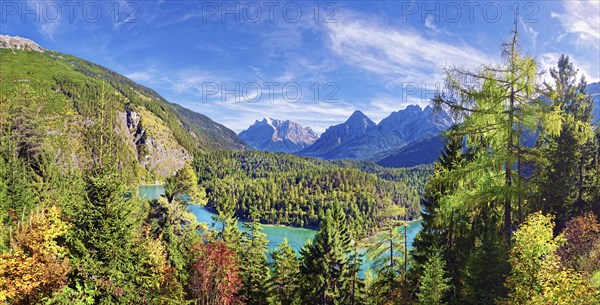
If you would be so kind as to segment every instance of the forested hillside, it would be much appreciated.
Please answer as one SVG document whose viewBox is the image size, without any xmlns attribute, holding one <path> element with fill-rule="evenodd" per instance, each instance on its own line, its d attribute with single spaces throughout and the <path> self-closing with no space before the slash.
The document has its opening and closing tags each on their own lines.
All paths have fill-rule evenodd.
<svg viewBox="0 0 600 305">
<path fill-rule="evenodd" d="M 431 170 L 428 166 L 405 169 L 387 169 L 371 163 L 343 162 L 334 163 L 311 158 L 280 154 L 253 151 L 244 153 L 227 153 L 203 155 L 196 158 L 194 165 L 198 173 L 200 184 L 206 191 L 209 207 L 223 212 L 233 208 L 234 216 L 249 220 L 252 211 L 256 212 L 261 222 L 318 228 L 321 220 L 329 209 L 336 205 L 342 207 L 347 216 L 347 220 L 359 238 L 378 231 L 385 216 L 379 213 L 389 206 L 403 207 L 407 221 L 420 216 L 420 196 Z"/>
<path fill-rule="evenodd" d="M 0 98 L 2 102 L 2 113 L 14 127 L 30 130 L 35 141 L 54 154 L 54 158 L 66 168 L 70 165 L 81 167 L 89 163 L 91 157 L 85 148 L 90 138 L 88 132 L 89 127 L 95 123 L 94 117 L 100 107 L 106 107 L 106 114 L 115 118 L 114 130 L 121 136 L 115 139 L 122 155 L 124 164 L 131 173 L 134 180 L 152 182 L 162 179 L 192 160 L 194 153 L 246 148 L 235 133 L 203 116 L 168 102 L 151 89 L 142 86 L 111 70 L 72 56 L 46 50 L 39 51 L 0 49 L 2 64 L 0 68 L 1 83 Z M 106 105 L 98 105 L 101 97 Z"/>
</svg>

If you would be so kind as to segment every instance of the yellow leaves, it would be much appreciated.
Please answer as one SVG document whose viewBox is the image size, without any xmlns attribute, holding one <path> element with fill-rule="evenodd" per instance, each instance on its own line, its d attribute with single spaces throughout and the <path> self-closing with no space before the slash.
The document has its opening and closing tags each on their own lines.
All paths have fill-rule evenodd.
<svg viewBox="0 0 600 305">
<path fill-rule="evenodd" d="M 552 111 L 545 115 L 544 122 L 544 128 L 546 133 L 552 137 L 556 137 L 560 135 L 562 129 L 562 125 L 564 120 L 563 114 L 559 106 L 554 106 Z"/>
<path fill-rule="evenodd" d="M 59 289 L 65 285 L 70 268 L 66 253 L 67 249 L 57 243 L 57 239 L 65 235 L 70 225 L 62 220 L 59 209 L 53 206 L 41 212 L 32 213 L 29 224 L 23 225 L 16 234 L 15 238 L 11 242 L 11 252 L 1 254 L 0 259 L 0 302 L 9 302 L 17 304 L 22 304 L 32 303 L 43 295 Z"/>
<path fill-rule="evenodd" d="M 16 235 L 12 246 L 15 251 L 21 251 L 27 253 L 37 253 L 43 255 L 56 255 L 60 258 L 64 257 L 66 253 L 66 249 L 56 243 L 55 239 L 66 234 L 70 225 L 60 219 L 61 215 L 59 210 L 55 205 L 44 211 L 33 213 L 30 218 L 31 225 L 21 228 Z"/>
<path fill-rule="evenodd" d="M 507 278 L 506 285 L 510 290 L 508 298 L 500 302 L 506 304 L 553 304 L 557 305 L 568 304 L 596 304 L 600 301 L 598 291 L 590 285 L 581 273 L 571 269 L 562 267 L 556 251 L 563 240 L 562 235 L 553 239 L 553 229 L 554 225 L 552 216 L 546 216 L 538 212 L 529 216 L 527 220 L 514 235 L 515 242 L 511 254 L 510 262 L 513 270 L 511 276 Z"/>
</svg>

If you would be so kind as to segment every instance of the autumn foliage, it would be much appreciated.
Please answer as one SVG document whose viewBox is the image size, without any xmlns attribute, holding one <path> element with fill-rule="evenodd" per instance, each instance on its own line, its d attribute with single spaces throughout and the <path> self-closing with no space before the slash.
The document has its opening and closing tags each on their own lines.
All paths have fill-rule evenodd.
<svg viewBox="0 0 600 305">
<path fill-rule="evenodd" d="M 563 246 L 559 249 L 558 253 L 562 260 L 563 264 L 577 270 L 591 272 L 600 269 L 600 224 L 596 216 L 592 212 L 587 214 L 573 218 L 567 224 L 563 232 L 563 235 L 566 241 Z"/>
<path fill-rule="evenodd" d="M 192 249 L 194 256 L 194 260 L 191 267 L 191 278 L 187 288 L 192 298 L 196 300 L 197 304 L 208 305 L 231 305 L 242 304 L 238 294 L 238 290 L 241 286 L 242 282 L 237 261 L 236 254 L 225 243 L 215 240 L 211 240 L 206 243 L 198 243 Z"/>
<path fill-rule="evenodd" d="M 59 241 L 66 233 L 68 229 L 68 224 L 62 220 L 59 208 L 51 207 L 44 211 L 32 213 L 29 222 L 19 228 L 11 242 L 11 251 L 0 256 L 0 303 L 9 302 L 13 304 L 30 304 L 36 302 L 42 297 L 60 289 L 66 284 L 67 276 L 71 269 L 68 261 L 66 248 L 61 245 Z"/>
</svg>

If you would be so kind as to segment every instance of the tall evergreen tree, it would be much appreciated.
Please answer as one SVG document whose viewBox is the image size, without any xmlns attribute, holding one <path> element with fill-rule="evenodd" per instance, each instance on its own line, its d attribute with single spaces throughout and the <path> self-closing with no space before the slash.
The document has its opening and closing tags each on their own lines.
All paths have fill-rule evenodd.
<svg viewBox="0 0 600 305">
<path fill-rule="evenodd" d="M 113 126 L 116 115 L 109 110 L 115 108 L 109 106 L 112 101 L 101 92 L 98 102 L 99 108 L 95 118 L 95 125 L 88 130 L 87 146 L 91 153 L 93 160 L 92 165 L 86 169 L 83 179 L 83 199 L 72 202 L 66 212 L 75 226 L 69 233 L 68 239 L 73 257 L 74 273 L 72 277 L 73 285 L 86 285 L 94 287 L 96 292 L 93 296 L 97 302 L 120 303 L 136 303 L 148 297 L 150 286 L 147 282 L 146 271 L 143 266 L 144 254 L 138 243 L 141 239 L 140 229 L 142 220 L 141 203 L 133 197 L 126 183 L 131 177 L 120 170 L 123 164 L 120 159 L 122 147 L 119 146 Z"/>
<path fill-rule="evenodd" d="M 587 85 L 583 77 L 577 82 L 577 70 L 569 60 L 569 56 L 562 54 L 558 61 L 557 67 L 549 69 L 553 84 L 545 83 L 542 93 L 556 111 L 560 111 L 563 123 L 559 135 L 542 137 L 540 140 L 548 160 L 547 166 L 542 167 L 541 184 L 541 207 L 542 211 L 556 215 L 557 232 L 563 228 L 568 219 L 582 213 L 585 208 L 589 209 L 592 198 L 593 180 L 593 147 L 592 114 L 593 102 L 590 96 L 585 93 Z"/>
<path fill-rule="evenodd" d="M 272 273 L 270 287 L 271 303 L 275 305 L 293 305 L 299 303 L 299 287 L 300 277 L 299 262 L 295 252 L 289 244 L 287 238 L 284 239 L 272 254 Z"/>
<path fill-rule="evenodd" d="M 348 267 L 348 255 L 350 252 L 350 235 L 346 223 L 346 218 L 345 214 L 339 206 L 335 205 L 331 209 L 327 210 L 326 215 L 321 222 L 321 227 L 315 236 L 314 242 L 308 244 L 301 250 L 302 258 L 300 269 L 303 280 L 307 284 L 303 286 L 302 297 L 302 304 L 336 305 L 341 304 L 347 304 L 349 283 L 348 282 L 348 275 L 351 271 Z"/>
<path fill-rule="evenodd" d="M 375 280 L 371 287 L 373 291 L 371 295 L 377 296 L 381 302 L 399 302 L 402 296 L 398 294 L 401 291 L 405 278 L 400 277 L 406 273 L 407 263 L 405 236 L 397 229 L 401 222 L 400 218 L 404 213 L 403 209 L 393 205 L 387 205 L 388 209 L 382 209 L 381 213 L 381 217 L 385 219 L 386 224 L 384 225 L 385 231 L 382 231 L 367 250 L 367 258 L 371 260 L 375 275 Z"/>
<path fill-rule="evenodd" d="M 239 254 L 240 264 L 243 285 L 242 286 L 241 293 L 247 305 L 264 305 L 268 304 L 268 285 L 270 277 L 270 270 L 267 261 L 267 247 L 268 241 L 264 232 L 263 234 L 259 221 L 258 215 L 254 213 L 253 221 L 242 224 L 246 231 Z"/>
<path fill-rule="evenodd" d="M 434 166 L 435 170 L 428 182 L 424 193 L 421 229 L 414 239 L 411 254 L 414 262 L 409 271 L 412 280 L 415 286 L 423 274 L 425 265 L 431 256 L 441 251 L 443 259 L 448 267 L 448 273 L 451 280 L 450 283 L 451 295 L 456 296 L 461 288 L 461 271 L 464 267 L 468 253 L 468 249 L 471 245 L 471 237 L 468 231 L 468 217 L 458 209 L 450 211 L 450 217 L 442 217 L 440 209 L 440 198 L 451 193 L 455 186 L 453 182 L 445 178 L 451 171 L 458 167 L 463 166 L 473 158 L 474 148 L 465 149 L 463 138 L 454 134 L 451 129 L 446 135 L 444 148 Z"/>
<path fill-rule="evenodd" d="M 445 264 L 441 254 L 439 253 L 429 257 L 424 267 L 423 275 L 421 277 L 419 281 L 419 291 L 417 294 L 418 300 L 418 304 L 423 305 L 437 305 L 446 304 L 443 300 L 445 295 L 450 288 L 449 279 L 445 277 Z"/>
</svg>

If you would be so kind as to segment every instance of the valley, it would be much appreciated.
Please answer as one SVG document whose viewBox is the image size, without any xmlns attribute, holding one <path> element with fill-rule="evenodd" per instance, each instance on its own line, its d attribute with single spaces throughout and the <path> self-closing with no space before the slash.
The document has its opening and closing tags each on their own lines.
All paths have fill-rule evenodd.
<svg viewBox="0 0 600 305">
<path fill-rule="evenodd" d="M 491 23 L 488 9 L 447 21 L 450 3 L 397 1 L 307 3 L 294 1 L 261 5 L 220 2 L 168 1 L 86 2 L 81 16 L 60 17 L 65 8 L 81 4 L 31 0 L 18 4 L 2 2 L 0 34 L 0 305 L 47 304 L 344 305 L 425 305 L 600 304 L 600 68 L 600 39 L 594 29 L 600 26 L 600 6 L 594 1 L 535 1 L 528 3 L 485 3 L 498 11 L 497 20 Z"/>
</svg>

